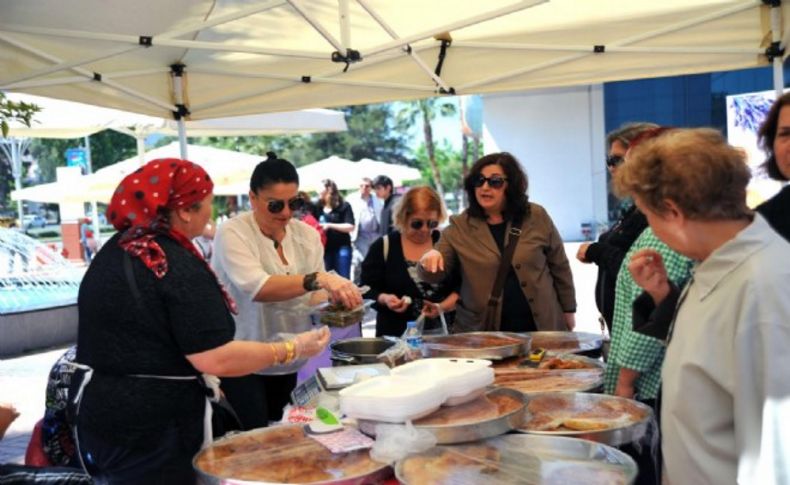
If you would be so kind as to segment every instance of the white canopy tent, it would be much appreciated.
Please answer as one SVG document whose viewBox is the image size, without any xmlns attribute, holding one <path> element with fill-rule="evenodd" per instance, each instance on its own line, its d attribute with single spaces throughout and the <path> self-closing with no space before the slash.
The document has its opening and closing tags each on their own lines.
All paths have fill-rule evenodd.
<svg viewBox="0 0 790 485">
<path fill-rule="evenodd" d="M 790 7 L 787 2 L 748 0 L 665 0 L 660 2 L 552 0 L 431 1 L 413 0 L 174 0 L 168 1 L 46 0 L 0 0 L 0 89 L 40 93 L 163 117 L 195 120 L 320 106 L 324 107 L 420 98 L 442 93 L 486 93 L 743 68 L 774 63 L 775 85 L 782 87 L 781 64 L 789 35 L 783 33 L 783 18 Z"/>
<path fill-rule="evenodd" d="M 298 168 L 300 190 L 320 192 L 323 188 L 323 180 L 328 179 L 333 180 L 340 190 L 347 190 L 358 189 L 362 177 L 374 178 L 379 175 L 388 175 L 396 186 L 401 186 L 404 181 L 420 179 L 421 175 L 418 169 L 406 166 L 365 159 L 355 162 L 336 156 L 332 156 Z"/>
</svg>

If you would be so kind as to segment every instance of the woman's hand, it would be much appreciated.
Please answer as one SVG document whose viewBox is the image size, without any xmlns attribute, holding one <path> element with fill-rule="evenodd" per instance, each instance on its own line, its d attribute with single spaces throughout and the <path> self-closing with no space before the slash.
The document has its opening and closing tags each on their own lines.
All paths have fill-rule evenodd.
<svg viewBox="0 0 790 485">
<path fill-rule="evenodd" d="M 645 290 L 653 299 L 657 305 L 663 301 L 670 292 L 670 285 L 660 252 L 650 249 L 642 249 L 634 254 L 628 264 L 628 268 L 636 284 Z"/>
<path fill-rule="evenodd" d="M 614 393 L 615 396 L 621 397 L 629 399 L 633 399 L 635 396 L 635 388 L 631 384 L 621 383 L 621 380 L 618 380 Z"/>
<path fill-rule="evenodd" d="M 424 253 L 420 260 L 420 264 L 424 269 L 430 273 L 434 273 L 444 270 L 444 263 L 442 254 L 438 251 L 434 249 L 431 249 Z"/>
<path fill-rule="evenodd" d="M 383 293 L 379 295 L 378 300 L 379 303 L 385 305 L 389 309 L 394 312 L 398 313 L 402 313 L 406 311 L 411 303 L 411 298 L 407 296 L 400 298 L 393 294 Z"/>
<path fill-rule="evenodd" d="M 573 313 L 567 312 L 563 314 L 566 326 L 569 331 L 573 331 L 576 325 L 575 317 L 575 313 Z"/>
<path fill-rule="evenodd" d="M 576 255 L 577 259 L 578 260 L 583 263 L 588 263 L 590 262 L 586 260 L 586 254 L 587 250 L 591 244 L 592 243 L 586 242 L 581 244 L 578 250 Z"/>
<path fill-rule="evenodd" d="M 304 332 L 297 335 L 294 340 L 295 348 L 295 357 L 303 358 L 315 356 L 322 352 L 328 343 L 330 338 L 330 333 L 328 327 L 321 327 L 320 329 Z"/>
<path fill-rule="evenodd" d="M 425 301 L 422 310 L 422 314 L 427 318 L 438 318 L 441 311 L 441 304 Z"/>
<path fill-rule="evenodd" d="M 334 302 L 340 302 L 347 309 L 354 309 L 362 305 L 362 296 L 357 287 L 351 281 L 333 273 L 322 272 L 318 274 L 317 279 L 319 286 L 324 289 L 329 293 L 330 300 Z"/>
</svg>

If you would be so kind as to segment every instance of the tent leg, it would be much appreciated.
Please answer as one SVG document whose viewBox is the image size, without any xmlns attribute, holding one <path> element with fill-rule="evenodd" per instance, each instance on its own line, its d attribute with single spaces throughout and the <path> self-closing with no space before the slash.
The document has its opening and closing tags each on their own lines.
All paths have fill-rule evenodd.
<svg viewBox="0 0 790 485">
<path fill-rule="evenodd" d="M 178 133 L 180 153 L 181 159 L 187 160 L 187 139 L 186 134 L 185 123 L 183 117 L 178 120 Z"/>
<path fill-rule="evenodd" d="M 100 227 L 97 201 L 92 199 L 91 204 L 92 217 L 91 220 L 95 239 L 97 244 L 101 243 Z M 85 136 L 84 141 L 86 153 L 87 169 L 88 174 L 92 174 L 92 159 L 90 141 L 89 136 Z"/>
<path fill-rule="evenodd" d="M 180 152 L 181 159 L 187 160 L 187 143 L 185 123 L 184 117 L 190 113 L 184 103 L 184 70 L 185 66 L 181 65 L 171 65 L 173 80 L 173 93 L 176 101 L 176 105 L 179 109 L 174 116 L 177 121 Z"/>
<path fill-rule="evenodd" d="M 782 96 L 784 89 L 783 60 L 783 55 L 777 55 L 772 59 L 773 67 L 773 83 L 777 99 Z M 772 41 L 778 45 L 782 40 L 782 11 L 781 6 L 777 7 L 772 7 L 770 11 L 771 21 Z"/>
</svg>

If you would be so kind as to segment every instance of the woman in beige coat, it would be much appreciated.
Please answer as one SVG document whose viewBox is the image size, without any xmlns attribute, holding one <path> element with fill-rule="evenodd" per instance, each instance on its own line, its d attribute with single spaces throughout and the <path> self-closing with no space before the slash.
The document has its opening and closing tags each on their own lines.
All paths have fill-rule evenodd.
<svg viewBox="0 0 790 485">
<path fill-rule="evenodd" d="M 421 258 L 419 268 L 421 277 L 427 281 L 439 282 L 457 267 L 462 278 L 454 332 L 486 330 L 516 331 L 553 330 L 572 330 L 575 325 L 575 292 L 569 263 L 559 233 L 543 207 L 529 202 L 526 193 L 528 184 L 526 175 L 513 155 L 504 152 L 484 156 L 474 164 L 464 182 L 470 206 L 464 213 L 452 217 L 436 246 Z M 521 231 L 500 297 L 491 294 L 503 254 L 508 243 L 512 222 L 520 220 Z"/>
</svg>

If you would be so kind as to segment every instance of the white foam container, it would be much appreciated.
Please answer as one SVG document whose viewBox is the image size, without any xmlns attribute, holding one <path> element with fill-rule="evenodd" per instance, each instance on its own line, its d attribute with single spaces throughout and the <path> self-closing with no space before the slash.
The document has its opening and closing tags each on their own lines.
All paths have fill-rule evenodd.
<svg viewBox="0 0 790 485">
<path fill-rule="evenodd" d="M 446 398 L 442 405 L 449 406 L 459 405 L 477 398 L 484 392 L 485 388 L 494 382 L 494 371 L 489 360 L 479 359 L 451 358 L 432 358 L 418 360 L 397 367 L 391 370 L 391 375 L 407 377 L 413 381 L 431 381 Z"/>
<path fill-rule="evenodd" d="M 430 380 L 420 379 L 404 376 L 389 375 L 385 376 L 374 377 L 346 388 L 340 391 L 340 409 L 345 415 L 355 418 L 394 423 L 400 423 L 426 416 L 439 408 L 446 399 L 445 393 Z"/>
</svg>

